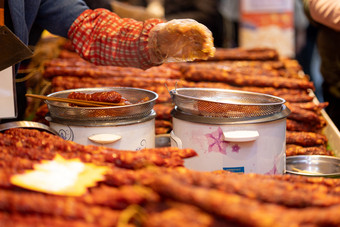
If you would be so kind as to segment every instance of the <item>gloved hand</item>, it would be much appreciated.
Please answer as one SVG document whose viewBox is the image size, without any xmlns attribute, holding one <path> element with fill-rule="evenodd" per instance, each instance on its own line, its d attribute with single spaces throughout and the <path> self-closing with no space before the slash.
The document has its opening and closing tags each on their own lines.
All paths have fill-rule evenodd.
<svg viewBox="0 0 340 227">
<path fill-rule="evenodd" d="M 121 18 L 116 14 L 104 9 L 89 10 L 84 11 L 73 23 L 69 30 L 68 35 L 76 52 L 85 59 L 95 64 L 100 65 L 130 66 L 145 69 L 167 62 L 174 61 L 187 61 L 197 59 L 205 59 L 214 54 L 213 40 L 211 32 L 203 25 L 193 20 L 186 19 L 180 20 L 173 20 L 168 22 L 158 19 L 152 19 L 144 21 L 137 21 L 130 18 Z"/>
<path fill-rule="evenodd" d="M 205 26 L 192 19 L 175 19 L 168 22 L 155 25 L 150 32 L 148 45 L 151 61 L 156 64 L 160 64 L 166 62 L 191 61 L 198 59 L 206 59 L 214 55 L 215 51 L 212 34 L 210 30 Z"/>
<path fill-rule="evenodd" d="M 69 29 L 68 36 L 72 43 L 72 45 L 76 52 L 83 58 L 97 65 L 109 65 L 134 67 L 146 69 L 156 65 L 151 62 L 148 48 L 147 48 L 150 30 L 156 25 L 163 22 L 163 20 L 157 19 L 152 19 L 144 21 L 137 21 L 130 18 L 121 18 L 116 14 L 104 9 L 97 9 L 93 10 L 89 9 L 83 12 L 73 23 Z"/>
</svg>

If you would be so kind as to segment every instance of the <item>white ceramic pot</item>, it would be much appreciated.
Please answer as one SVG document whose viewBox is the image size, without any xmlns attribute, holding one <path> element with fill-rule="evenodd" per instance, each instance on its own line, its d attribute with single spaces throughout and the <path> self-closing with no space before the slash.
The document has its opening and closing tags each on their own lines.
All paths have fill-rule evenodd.
<svg viewBox="0 0 340 227">
<path fill-rule="evenodd" d="M 101 124 L 97 122 L 88 122 L 88 124 L 82 125 L 78 125 L 73 122 L 64 121 L 54 122 L 52 118 L 50 122 L 50 127 L 56 131 L 59 135 L 61 137 L 67 140 L 73 141 L 85 145 L 95 145 L 104 146 L 121 150 L 140 150 L 146 148 L 155 148 L 155 115 L 154 111 L 151 115 L 142 119 L 135 120 L 131 120 L 122 125 L 116 125 L 107 123 L 105 124 Z"/>
<path fill-rule="evenodd" d="M 283 174 L 285 170 L 286 118 L 290 112 L 284 105 L 283 111 L 269 116 L 260 117 L 244 120 L 213 118 L 192 115 L 173 109 L 173 130 L 170 135 L 171 141 L 171 146 L 182 148 L 192 148 L 198 153 L 197 157 L 192 158 L 185 160 L 185 167 L 200 171 L 226 170 L 234 172 L 269 174 Z"/>
<path fill-rule="evenodd" d="M 148 90 L 128 87 L 116 87 L 108 88 L 86 88 L 67 90 L 53 93 L 47 96 L 53 97 L 66 98 L 72 92 L 78 92 L 91 94 L 95 92 L 100 92 L 115 91 L 119 93 L 133 104 L 129 105 L 96 107 L 81 107 L 71 106 L 67 103 L 51 101 L 45 101 L 48 105 L 50 116 L 46 119 L 50 121 L 50 127 L 56 131 L 62 138 L 76 142 L 85 145 L 100 145 L 121 150 L 138 150 L 146 148 L 155 148 L 155 117 L 157 113 L 152 109 L 158 96 L 157 93 Z M 148 97 L 148 101 L 140 101 Z"/>
</svg>

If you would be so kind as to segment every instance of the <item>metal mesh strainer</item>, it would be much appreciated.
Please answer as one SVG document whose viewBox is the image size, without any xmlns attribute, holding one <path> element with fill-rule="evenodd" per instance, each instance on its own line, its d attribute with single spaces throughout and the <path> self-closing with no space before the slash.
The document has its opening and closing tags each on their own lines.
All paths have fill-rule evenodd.
<svg viewBox="0 0 340 227">
<path fill-rule="evenodd" d="M 135 88 L 125 87 L 112 87 L 110 88 L 87 88 L 67 90 L 53 93 L 47 96 L 54 97 L 58 97 L 67 98 L 68 94 L 72 92 L 93 93 L 98 92 L 102 92 L 115 91 L 121 94 L 125 98 L 132 103 L 136 103 L 136 104 L 121 106 L 99 107 L 75 107 L 71 106 L 67 103 L 64 103 L 52 101 L 46 101 L 52 119 L 55 118 L 67 120 L 82 121 L 111 121 L 125 119 L 136 119 L 144 117 L 149 115 L 152 110 L 156 100 L 158 97 L 157 93 L 147 90 Z M 138 103 L 141 100 L 146 97 L 149 97 L 149 101 Z"/>
<path fill-rule="evenodd" d="M 281 111 L 285 100 L 281 98 L 269 95 L 258 93 L 241 91 L 222 89 L 194 88 L 178 88 L 170 91 L 170 93 L 174 103 L 178 109 L 191 114 L 209 117 L 238 118 L 248 118 L 262 116 L 267 116 Z"/>
</svg>

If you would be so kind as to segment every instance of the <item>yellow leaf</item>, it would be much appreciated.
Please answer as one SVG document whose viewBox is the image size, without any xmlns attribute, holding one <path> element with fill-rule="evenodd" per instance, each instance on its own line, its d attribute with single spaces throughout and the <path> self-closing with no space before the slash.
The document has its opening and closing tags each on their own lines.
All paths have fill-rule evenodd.
<svg viewBox="0 0 340 227">
<path fill-rule="evenodd" d="M 42 160 L 41 163 L 34 165 L 33 170 L 28 170 L 23 173 L 12 176 L 10 180 L 12 184 L 27 189 L 52 194 L 70 196 L 80 196 L 87 192 L 87 188 L 96 186 L 97 182 L 104 180 L 104 176 L 109 168 L 104 166 L 99 166 L 89 163 L 84 163 L 77 159 L 71 159 L 67 160 L 57 154 L 53 160 Z"/>
</svg>

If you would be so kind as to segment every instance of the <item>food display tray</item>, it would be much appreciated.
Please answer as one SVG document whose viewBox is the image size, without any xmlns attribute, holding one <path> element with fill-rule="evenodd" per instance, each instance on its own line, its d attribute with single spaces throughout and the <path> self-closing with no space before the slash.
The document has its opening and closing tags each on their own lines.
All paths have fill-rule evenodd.
<svg viewBox="0 0 340 227">
<path fill-rule="evenodd" d="M 328 139 L 328 144 L 330 148 L 334 152 L 335 156 L 340 157 L 340 132 L 324 109 L 320 112 L 327 122 L 327 126 L 323 129 L 324 136 L 325 134 Z"/>
</svg>

